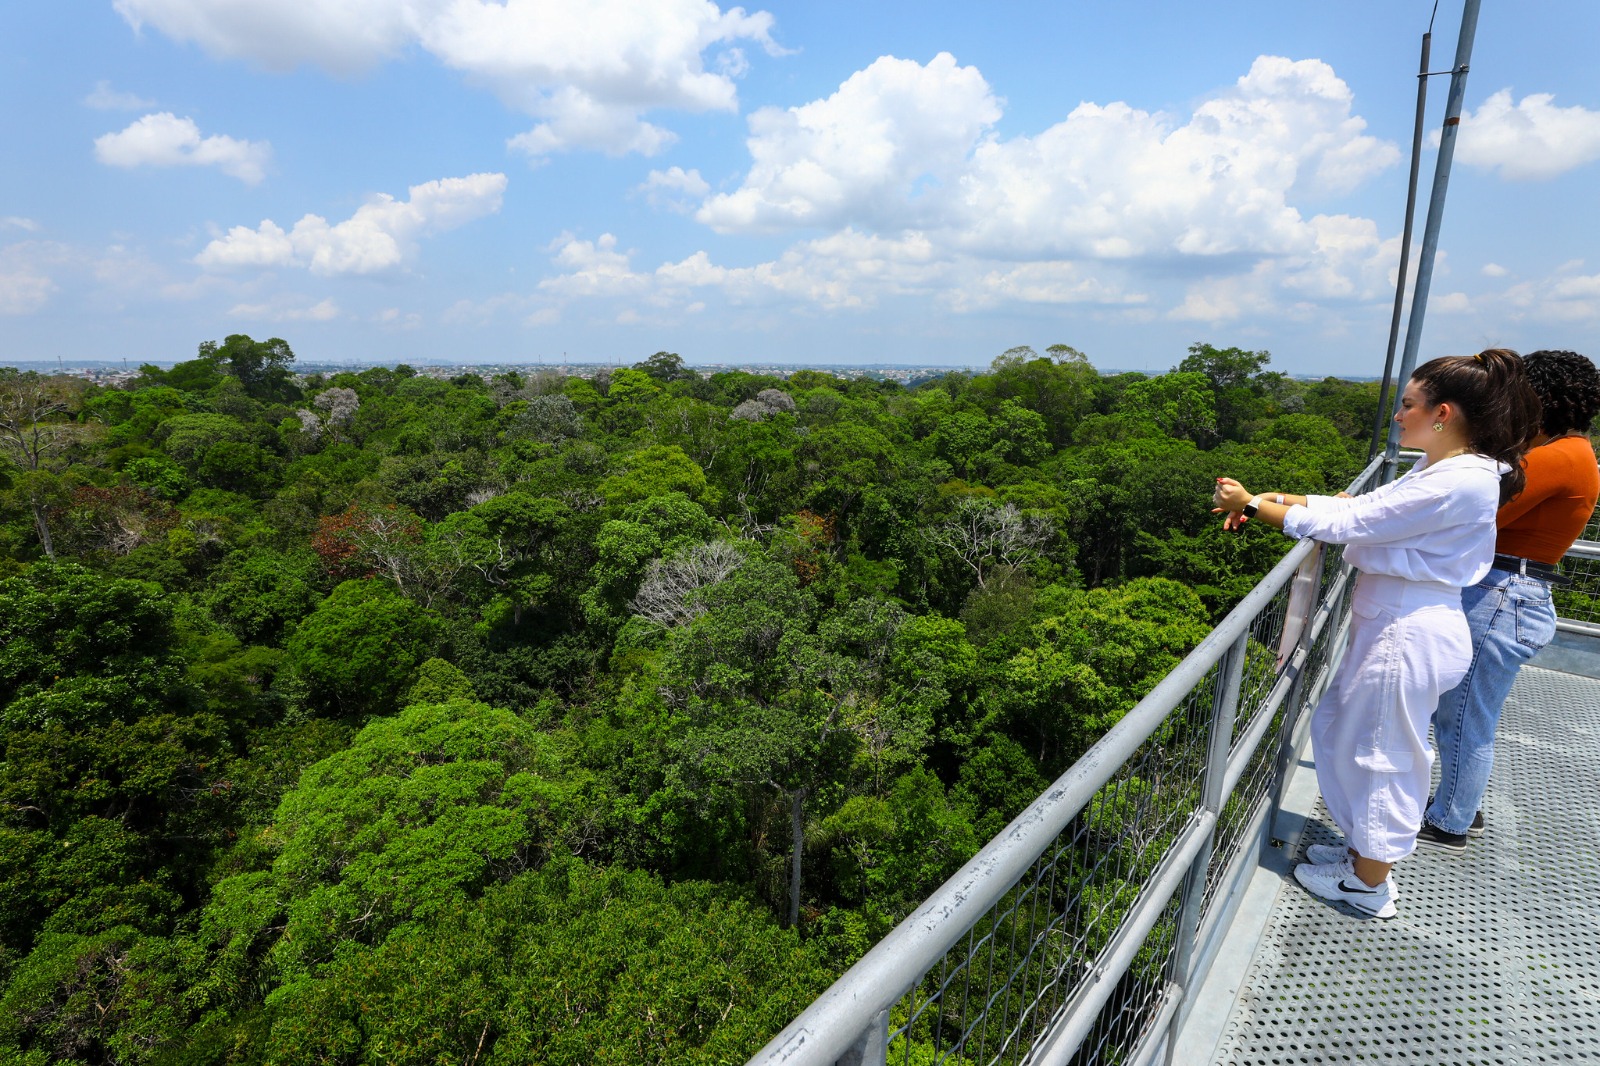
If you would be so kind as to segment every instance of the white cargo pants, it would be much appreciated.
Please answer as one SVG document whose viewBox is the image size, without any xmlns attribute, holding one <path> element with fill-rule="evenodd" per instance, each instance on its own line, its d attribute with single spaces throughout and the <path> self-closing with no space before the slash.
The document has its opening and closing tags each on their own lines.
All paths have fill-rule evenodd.
<svg viewBox="0 0 1600 1066">
<path fill-rule="evenodd" d="M 1458 587 L 1362 573 L 1353 594 L 1349 646 L 1334 678 L 1312 715 L 1311 734 L 1318 781 L 1326 807 L 1348 842 L 1361 856 L 1389 864 L 1412 854 L 1428 793 L 1433 754 L 1428 742 L 1429 723 L 1439 698 L 1462 680 L 1471 662 L 1471 641 Z"/>
</svg>

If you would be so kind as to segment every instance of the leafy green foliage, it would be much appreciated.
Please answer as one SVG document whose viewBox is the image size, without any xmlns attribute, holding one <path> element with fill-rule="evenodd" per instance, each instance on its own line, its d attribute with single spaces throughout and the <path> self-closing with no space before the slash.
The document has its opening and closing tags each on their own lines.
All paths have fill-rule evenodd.
<svg viewBox="0 0 1600 1066">
<path fill-rule="evenodd" d="M 183 860 L 227 832 L 226 810 L 206 809 L 211 768 L 224 743 L 224 722 L 201 708 L 175 648 L 177 636 L 170 600 L 150 583 L 106 579 L 74 564 L 39 564 L 24 578 L 0 582 L 0 842 L 0 880 L 8 902 L 0 918 L 0 953 L 25 953 L 40 932 L 95 934 L 118 924 L 143 929 L 163 928 L 182 905 L 181 890 L 193 890 L 196 871 Z"/>
<path fill-rule="evenodd" d="M 170 657 L 173 629 L 171 608 L 159 587 L 150 583 L 105 579 L 73 564 L 33 566 L 27 577 L 0 582 L 0 722 L 14 726 L 40 726 L 57 722 L 75 731 L 158 712 L 173 692 L 181 689 L 179 666 Z"/>
<path fill-rule="evenodd" d="M 393 711 L 400 693 L 410 686 L 412 670 L 431 655 L 441 627 L 429 612 L 381 581 L 370 579 L 344 582 L 297 626 L 287 645 L 288 661 L 306 686 L 312 704 L 334 713 L 352 715 Z"/>
<path fill-rule="evenodd" d="M 1059 771 L 1066 767 L 1141 698 L 1209 631 L 1208 614 L 1191 589 L 1166 579 L 1141 578 L 1115 588 L 1064 590 L 1046 604 L 1049 615 L 1035 625 L 1030 643 L 1007 665 L 1009 723 L 1017 740 L 1036 747 L 1041 766 Z M 1068 717 L 1058 711 L 1069 706 L 1075 711 Z"/>
<path fill-rule="evenodd" d="M 484 885 L 525 868 L 554 845 L 565 807 L 577 801 L 547 738 L 515 715 L 462 699 L 440 704 L 418 704 L 363 728 L 348 748 L 306 768 L 297 787 L 286 794 L 259 845 L 272 864 L 265 870 L 238 874 L 219 883 L 203 921 L 209 935 L 232 947 L 263 944 L 271 971 L 288 982 L 334 956 L 345 940 L 376 944 L 401 924 L 425 919 L 480 892 Z"/>
<path fill-rule="evenodd" d="M 597 489 L 607 502 L 613 505 L 624 505 L 675 492 L 694 499 L 704 494 L 707 483 L 705 473 L 679 447 L 654 445 L 620 457 L 621 472 L 600 482 Z"/>
<path fill-rule="evenodd" d="M 0 1061 L 29 1063 L 502 1062 L 739 1062 L 1018 812 L 1137 701 L 1279 556 L 1286 543 L 1256 528 L 1224 535 L 1206 500 L 1222 472 L 1262 490 L 1337 492 L 1364 455 L 1376 386 L 1273 374 L 1267 353 L 1195 344 L 1171 374 L 1102 376 L 1071 346 L 1007 349 L 984 374 L 952 373 L 913 387 L 825 373 L 699 375 L 669 351 L 585 380 L 544 370 L 439 379 L 406 367 L 296 377 L 288 343 L 234 335 L 117 389 L 0 370 Z M 1121 907 L 1134 890 L 1116 878 L 1098 892 Z"/>
<path fill-rule="evenodd" d="M 819 951 L 778 928 L 760 908 L 725 888 L 698 882 L 665 883 L 641 871 L 596 868 L 566 858 L 487 890 L 480 899 L 450 904 L 429 927 L 407 927 L 377 945 L 349 943 L 314 976 L 281 989 L 258 1022 L 247 1015 L 222 1032 L 202 1032 L 181 1054 L 192 1061 L 201 1047 L 261 1041 L 279 1062 L 376 1061 L 586 1064 L 595 1063 L 726 1063 L 746 1056 L 826 986 L 833 976 Z"/>
</svg>

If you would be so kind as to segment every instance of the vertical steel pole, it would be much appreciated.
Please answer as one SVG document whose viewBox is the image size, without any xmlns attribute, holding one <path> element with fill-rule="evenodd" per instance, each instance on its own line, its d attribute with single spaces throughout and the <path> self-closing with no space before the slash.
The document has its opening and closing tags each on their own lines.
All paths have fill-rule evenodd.
<svg viewBox="0 0 1600 1066">
<path fill-rule="evenodd" d="M 1431 31 L 1422 36 L 1416 108 L 1409 178 L 1395 296 L 1383 375 L 1380 381 L 1380 394 L 1376 410 L 1374 428 L 1367 457 L 1369 462 L 1376 455 L 1380 441 L 1385 439 L 1385 427 L 1391 415 L 1388 389 L 1393 369 L 1403 308 L 1413 230 L 1422 141 L 1425 125 L 1425 115 L 1431 46 Z M 1391 471 L 1383 480 L 1393 480 Z"/>
<path fill-rule="evenodd" d="M 1458 131 L 1465 87 L 1481 0 L 1465 0 L 1456 56 L 1447 102 L 1435 172 L 1407 329 L 1406 343 L 1396 383 L 1402 388 L 1415 368 L 1436 253 L 1441 222 Z M 1393 471 L 1398 459 L 1399 426 L 1391 422 L 1385 451 L 1386 469 Z"/>
<path fill-rule="evenodd" d="M 1232 747 L 1232 740 L 1250 634 L 1246 628 L 1219 663 L 1210 726 L 1202 799 L 1203 808 L 1220 816 L 1226 797 L 1222 791 Z M 1176 933 L 1177 942 L 1174 963 L 1174 983 L 1182 1000 L 1168 1030 L 1168 1066 L 1172 1066 L 1176 1037 L 1193 1004 L 1190 998 L 1195 953 L 1208 872 L 1215 840 L 1214 833 L 1198 851 L 1187 873 Z"/>
</svg>

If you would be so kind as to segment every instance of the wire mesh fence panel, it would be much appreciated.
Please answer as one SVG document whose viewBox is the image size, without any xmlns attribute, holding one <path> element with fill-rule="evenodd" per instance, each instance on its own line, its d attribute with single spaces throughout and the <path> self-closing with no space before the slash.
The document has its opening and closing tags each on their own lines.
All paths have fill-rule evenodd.
<svg viewBox="0 0 1600 1066">
<path fill-rule="evenodd" d="M 1264 705 L 1282 674 L 1284 664 L 1277 647 L 1285 619 L 1279 607 L 1285 597 L 1279 597 L 1253 621 L 1246 645 L 1236 723 L 1230 751 L 1237 748 L 1240 737 L 1260 714 L 1272 714 L 1273 720 L 1266 735 L 1256 745 L 1243 777 L 1223 803 L 1213 835 L 1213 846 L 1199 915 L 1208 913 L 1219 885 L 1218 878 L 1243 845 L 1242 837 L 1260 800 L 1264 797 L 1273 775 L 1277 732 L 1284 718 L 1283 706 L 1269 711 Z"/>
<path fill-rule="evenodd" d="M 1159 1011 L 1174 975 L 1181 894 L 1173 896 L 1114 995 L 1100 1011 L 1091 1029 L 1070 1061 L 1071 1066 L 1119 1066 L 1127 1061 L 1130 1053 L 1144 1038 Z"/>
<path fill-rule="evenodd" d="M 1579 539 L 1585 541 L 1600 542 L 1600 511 L 1596 511 L 1590 517 L 1582 534 Z M 1591 444 L 1596 443 L 1591 437 Z M 1600 452 L 1600 447 L 1596 447 L 1597 452 Z"/>
<path fill-rule="evenodd" d="M 1198 810 L 1218 671 L 1214 666 L 1079 813 L 1032 868 L 891 1011 L 888 1062 L 911 1064 L 1019 1064 L 1092 971 L 1171 846 Z M 1136 1043 L 1160 998 L 1170 954 L 1171 929 L 1160 928 L 1149 937 L 1128 975 L 1121 979 L 1095 1025 L 1102 1057 L 1080 1059 L 1085 1063 L 1112 1063 Z"/>
<path fill-rule="evenodd" d="M 1224 803 L 1215 829 L 1213 849 L 1207 870 L 1207 882 L 1200 910 L 1201 917 L 1209 912 L 1220 885 L 1221 875 L 1242 849 L 1253 844 L 1256 839 L 1245 834 L 1260 805 L 1267 802 L 1275 780 L 1275 763 L 1269 742 L 1279 726 L 1276 722 L 1271 731 L 1252 757 L 1240 782 Z M 1285 713 L 1280 710 L 1276 717 L 1280 723 Z"/>
<path fill-rule="evenodd" d="M 1560 570 L 1572 583 L 1552 586 L 1557 615 L 1565 619 L 1600 625 L 1600 559 L 1568 555 L 1562 561 Z"/>
<path fill-rule="evenodd" d="M 1279 646 L 1285 620 L 1264 611 L 1252 624 L 1247 645 L 1239 708 L 1241 724 L 1234 728 L 1236 753 L 1240 736 L 1265 713 L 1272 718 L 1251 751 L 1241 777 L 1219 811 L 1200 914 L 1208 913 L 1219 886 L 1219 876 L 1250 841 L 1245 834 L 1260 806 L 1276 786 L 1277 756 L 1292 706 L 1287 698 L 1275 706 L 1267 706 L 1268 697 L 1283 675 L 1294 649 Z M 1319 598 L 1307 603 L 1308 626 L 1324 603 L 1320 597 L 1333 592 L 1331 581 L 1319 581 Z M 1325 654 L 1319 662 L 1313 654 L 1302 669 L 1302 676 L 1312 681 L 1326 660 Z M 1324 557 L 1324 567 L 1336 570 L 1343 564 L 1336 558 L 1330 565 Z"/>
<path fill-rule="evenodd" d="M 1291 595 L 1290 585 L 1286 584 L 1251 623 L 1230 746 L 1236 744 L 1239 738 L 1251 725 L 1267 700 L 1285 664 L 1280 643 L 1284 632 Z"/>
</svg>

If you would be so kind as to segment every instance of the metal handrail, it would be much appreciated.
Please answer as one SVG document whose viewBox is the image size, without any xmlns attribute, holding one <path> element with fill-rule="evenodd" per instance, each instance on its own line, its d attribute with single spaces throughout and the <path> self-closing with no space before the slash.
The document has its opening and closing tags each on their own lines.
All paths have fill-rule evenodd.
<svg viewBox="0 0 1600 1066">
<path fill-rule="evenodd" d="M 1600 542 L 1578 540 L 1566 552 L 1564 556 L 1575 559 L 1600 559 Z"/>
<path fill-rule="evenodd" d="M 1222 824 L 1257 827 L 1275 800 L 1296 715 L 1324 683 L 1348 609 L 1348 567 L 1325 567 L 1323 546 L 1301 540 L 1204 640 L 1034 802 L 764 1047 L 749 1063 L 821 1066 L 884 1064 L 894 1009 L 940 966 L 939 987 L 922 1002 L 943 1005 L 951 953 L 967 941 L 967 955 L 956 962 L 970 989 L 975 951 L 989 950 L 989 980 L 979 997 L 983 1028 L 978 1060 L 967 1057 L 977 1022 L 967 1025 L 965 999 L 959 1023 L 960 1061 L 1065 1062 L 1076 1052 L 1160 925 L 1176 936 L 1162 965 L 1163 987 L 1149 1014 L 1158 1029 L 1181 1022 L 1183 990 L 1191 986 L 1224 915 L 1208 901 L 1232 895 L 1218 890 L 1251 853 L 1240 849 L 1250 833 L 1233 831 L 1225 849 Z M 1191 722 L 1206 748 L 1199 802 L 1191 802 L 1173 838 L 1153 852 L 1158 858 L 1137 882 L 1138 894 L 1096 951 L 1085 933 L 1075 943 L 1081 953 L 1063 949 L 1049 938 L 1065 939 L 1062 915 L 1046 916 L 1043 935 L 1033 928 L 1041 898 L 1052 907 L 1058 863 L 1074 859 L 1074 844 L 1060 842 L 1072 826 L 1093 820 L 1092 802 L 1123 803 L 1123 795 L 1102 796 L 1118 773 L 1162 732 L 1182 732 L 1184 710 L 1208 701 L 1206 722 Z M 1020 965 L 1008 955 L 999 993 L 991 990 L 1001 922 L 1012 921 L 1012 942 L 1004 949 L 1014 956 L 1017 912 L 1031 892 L 1030 926 Z M 1318 594 L 1299 598 L 1306 615 L 1294 622 L 1275 608 L 1297 576 Z M 1242 813 L 1229 807 L 1240 781 L 1265 766 L 1270 772 Z M 1038 954 L 1040 974 L 1029 1001 L 1029 972 L 1013 1019 L 1010 982 Z M 1348 490 L 1357 494 L 1376 482 L 1382 458 L 1370 463 Z M 996 1055 L 985 1060 L 990 1014 L 1001 1007 Z M 1263 743 L 1276 723 L 1279 745 L 1269 766 Z M 1147 1057 L 1158 1044 L 1146 1030 L 1134 1041 Z M 1061 1002 L 1042 1018 L 1031 1015 L 1059 990 Z M 918 1007 L 895 1035 L 909 1042 Z M 1253 670 L 1249 708 L 1241 694 L 1247 670 Z M 1026 1049 L 1019 1044 L 1028 1025 L 1036 1029 Z M 991 930 L 975 936 L 984 918 L 991 917 Z"/>
<path fill-rule="evenodd" d="M 1600 637 L 1600 542 L 1579 539 L 1565 553 L 1562 570 L 1569 583 L 1557 586 L 1555 592 L 1558 608 L 1557 631 L 1577 634 L 1588 637 Z M 1560 609 L 1580 606 L 1584 608 L 1581 612 L 1586 617 L 1574 617 Z"/>
</svg>

